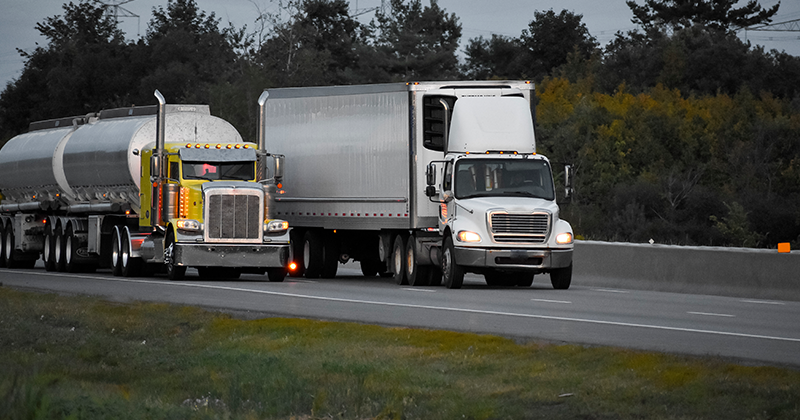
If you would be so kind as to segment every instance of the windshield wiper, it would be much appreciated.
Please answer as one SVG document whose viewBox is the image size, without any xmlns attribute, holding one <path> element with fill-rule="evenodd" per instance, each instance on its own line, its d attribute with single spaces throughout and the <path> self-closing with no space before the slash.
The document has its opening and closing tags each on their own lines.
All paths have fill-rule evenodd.
<svg viewBox="0 0 800 420">
<path fill-rule="evenodd" d="M 527 191 L 513 190 L 511 191 L 503 191 L 503 194 L 522 195 L 527 196 L 539 198 L 538 196 L 532 193 Z"/>
</svg>

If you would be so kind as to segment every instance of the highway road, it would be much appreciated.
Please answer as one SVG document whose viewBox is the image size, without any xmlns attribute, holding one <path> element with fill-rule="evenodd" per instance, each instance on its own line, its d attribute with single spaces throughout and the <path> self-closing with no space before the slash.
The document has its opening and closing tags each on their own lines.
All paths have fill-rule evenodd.
<svg viewBox="0 0 800 420">
<path fill-rule="evenodd" d="M 375 324 L 486 333 L 526 340 L 612 346 L 683 354 L 719 356 L 746 363 L 800 366 L 800 302 L 684 294 L 583 286 L 579 276 L 574 277 L 570 290 L 553 290 L 547 276 L 537 276 L 531 288 L 488 287 L 480 276 L 467 275 L 463 289 L 451 290 L 441 287 L 400 287 L 386 279 L 362 277 L 357 263 L 341 266 L 337 278 L 313 280 L 288 277 L 284 283 L 269 283 L 264 276 L 244 275 L 238 280 L 208 280 L 200 278 L 190 269 L 184 281 L 171 281 L 163 277 L 137 278 L 113 277 L 108 270 L 90 274 L 46 273 L 39 264 L 35 270 L 0 269 L 0 283 L 8 287 L 100 296 L 115 301 L 155 301 L 200 306 L 213 309 L 243 311 L 250 317 L 279 316 L 348 321 Z"/>
</svg>

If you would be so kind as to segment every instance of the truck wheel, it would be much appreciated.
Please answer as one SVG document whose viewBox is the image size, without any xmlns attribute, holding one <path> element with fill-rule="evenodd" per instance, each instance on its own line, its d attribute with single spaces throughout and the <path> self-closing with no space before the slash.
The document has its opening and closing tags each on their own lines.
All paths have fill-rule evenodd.
<svg viewBox="0 0 800 420">
<path fill-rule="evenodd" d="M 456 263 L 455 258 L 455 252 L 452 240 L 449 235 L 444 239 L 444 243 L 442 257 L 442 266 L 443 280 L 446 287 L 450 289 L 460 289 L 462 286 L 465 272 L 463 268 Z"/>
<path fill-rule="evenodd" d="M 405 258 L 406 276 L 408 284 L 412 286 L 428 286 L 430 279 L 429 273 L 431 266 L 422 266 L 417 264 L 417 259 L 415 241 L 413 236 L 410 236 L 406 242 Z"/>
<path fill-rule="evenodd" d="M 322 275 L 323 269 L 323 244 L 319 234 L 314 231 L 310 230 L 305 233 L 303 240 L 303 260 L 302 260 L 306 278 L 318 278 Z"/>
<path fill-rule="evenodd" d="M 78 263 L 77 248 L 78 250 L 78 240 L 75 236 L 72 227 L 69 227 L 63 238 L 64 244 L 64 252 L 63 256 L 64 262 L 64 271 L 75 273 L 79 271 L 80 267 Z"/>
<path fill-rule="evenodd" d="M 136 277 L 140 275 L 142 270 L 142 259 L 131 257 L 130 252 L 130 238 L 127 231 L 122 234 L 123 236 L 121 244 L 120 267 L 121 275 L 124 277 Z"/>
<path fill-rule="evenodd" d="M 111 258 L 110 265 L 112 271 L 112 275 L 117 276 L 121 276 L 122 274 L 121 268 L 122 240 L 118 226 L 115 226 L 113 231 L 112 242 L 112 249 L 110 257 Z"/>
<path fill-rule="evenodd" d="M 405 254 L 406 242 L 403 235 L 397 235 L 394 237 L 392 251 L 390 255 L 390 265 L 395 283 L 399 285 L 408 285 L 408 280 L 406 276 L 406 261 Z"/>
<path fill-rule="evenodd" d="M 335 278 L 338 270 L 339 258 L 339 247 L 337 241 L 333 238 L 329 237 L 333 235 L 328 235 L 323 239 L 322 249 L 323 253 L 322 258 L 322 266 L 321 277 L 326 278 Z"/>
<path fill-rule="evenodd" d="M 7 266 L 7 256 L 6 229 L 2 219 L 0 219 L 0 268 L 3 268 Z"/>
<path fill-rule="evenodd" d="M 54 255 L 54 238 L 52 229 L 49 226 L 46 230 L 44 237 L 44 244 L 42 253 L 42 257 L 44 264 L 45 269 L 50 272 L 56 270 Z"/>
<path fill-rule="evenodd" d="M 64 233 L 61 227 L 56 229 L 54 236 L 54 252 L 53 254 L 56 271 L 61 272 L 65 271 L 65 260 L 64 255 L 66 251 L 65 248 Z"/>
<path fill-rule="evenodd" d="M 292 259 L 296 266 L 295 269 L 288 274 L 293 277 L 303 277 L 305 274 L 305 270 L 303 261 L 304 253 L 304 236 L 301 230 L 294 228 L 290 231 L 290 239 Z"/>
<path fill-rule="evenodd" d="M 568 289 L 571 283 L 572 271 L 572 262 L 570 266 L 553 270 L 550 272 L 551 282 L 554 289 L 564 290 Z"/>
<path fill-rule="evenodd" d="M 267 274 L 269 282 L 283 282 L 287 274 L 287 269 L 283 267 L 277 268 L 271 268 L 267 269 Z"/>
<path fill-rule="evenodd" d="M 184 279 L 187 267 L 178 265 L 177 264 L 173 257 L 174 253 L 174 246 L 175 242 L 172 232 L 169 232 L 166 237 L 164 256 L 167 272 L 167 277 L 171 280 L 179 280 Z"/>
</svg>

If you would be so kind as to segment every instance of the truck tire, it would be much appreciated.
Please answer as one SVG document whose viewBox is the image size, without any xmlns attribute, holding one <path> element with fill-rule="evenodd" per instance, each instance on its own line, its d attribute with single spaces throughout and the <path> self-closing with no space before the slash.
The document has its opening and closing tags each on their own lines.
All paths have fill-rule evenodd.
<svg viewBox="0 0 800 420">
<path fill-rule="evenodd" d="M 323 243 L 321 239 L 321 234 L 312 230 L 310 230 L 305 233 L 303 240 L 303 248 L 302 261 L 306 278 L 318 278 L 322 275 L 323 269 Z"/>
<path fill-rule="evenodd" d="M 393 279 L 397 285 L 408 285 L 408 280 L 406 276 L 406 260 L 405 256 L 406 252 L 406 241 L 403 235 L 395 235 L 393 242 L 392 251 L 389 258 L 391 270 L 393 274 Z"/>
<path fill-rule="evenodd" d="M 405 257 L 406 278 L 409 285 L 414 286 L 429 286 L 430 277 L 429 272 L 432 267 L 418 265 L 417 261 L 418 261 L 415 244 L 416 242 L 413 236 L 410 236 L 406 242 Z"/>
<path fill-rule="evenodd" d="M 186 266 L 177 265 L 173 257 L 174 253 L 174 234 L 170 231 L 167 235 L 165 242 L 165 258 L 164 258 L 166 266 L 167 276 L 170 280 L 182 280 L 185 276 L 187 268 Z"/>
<path fill-rule="evenodd" d="M 44 238 L 44 244 L 42 253 L 42 257 L 44 265 L 46 271 L 51 272 L 56 270 L 54 255 L 54 237 L 52 229 L 48 226 L 45 233 Z"/>
<path fill-rule="evenodd" d="M 302 277 L 305 275 L 305 271 L 303 263 L 304 249 L 304 236 L 303 231 L 296 228 L 293 228 L 290 232 L 290 241 L 292 260 L 295 264 L 295 269 L 288 274 L 292 277 Z"/>
<path fill-rule="evenodd" d="M 33 268 L 35 265 L 36 259 L 24 259 L 22 254 L 14 249 L 14 232 L 10 223 L 6 226 L 4 243 L 5 263 L 6 267 L 10 269 L 25 268 Z"/>
<path fill-rule="evenodd" d="M 112 275 L 117 276 L 122 276 L 121 265 L 122 243 L 122 236 L 121 238 L 119 227 L 115 226 L 113 230 L 112 241 L 112 248 L 110 256 L 111 260 L 110 265 L 112 271 Z"/>
<path fill-rule="evenodd" d="M 63 257 L 64 261 L 64 271 L 72 273 L 76 273 L 80 271 L 80 266 L 78 262 L 78 258 L 77 251 L 79 243 L 77 238 L 75 237 L 73 228 L 71 226 L 67 228 L 66 233 L 63 238 L 64 243 L 63 247 L 64 251 Z"/>
<path fill-rule="evenodd" d="M 556 269 L 550 272 L 551 283 L 554 289 L 564 290 L 568 289 L 571 283 L 572 271 L 572 262 L 568 267 Z"/>
<path fill-rule="evenodd" d="M 126 277 L 137 277 L 141 275 L 143 261 L 139 258 L 135 258 L 130 255 L 130 238 L 127 230 L 121 234 L 122 236 L 120 262 L 120 268 L 121 276 Z"/>
<path fill-rule="evenodd" d="M 449 289 L 460 289 L 462 286 L 465 272 L 463 268 L 456 263 L 454 246 L 450 235 L 447 235 L 444 240 L 442 256 L 442 267 L 443 279 L 445 286 Z"/>
<path fill-rule="evenodd" d="M 283 267 L 277 268 L 269 268 L 266 273 L 268 277 L 269 282 L 283 282 L 287 274 L 287 269 Z"/>
<path fill-rule="evenodd" d="M 2 219 L 0 219 L 0 268 L 6 268 L 6 236 L 5 230 L 6 232 L 5 226 Z"/>
<path fill-rule="evenodd" d="M 339 260 L 339 246 L 337 238 L 332 238 L 333 235 L 325 235 L 322 246 L 323 255 L 322 256 L 322 265 L 321 278 L 335 278 L 338 270 Z"/>
<path fill-rule="evenodd" d="M 61 272 L 65 272 L 65 246 L 64 233 L 61 227 L 58 227 L 54 234 L 54 263 L 56 271 Z"/>
</svg>

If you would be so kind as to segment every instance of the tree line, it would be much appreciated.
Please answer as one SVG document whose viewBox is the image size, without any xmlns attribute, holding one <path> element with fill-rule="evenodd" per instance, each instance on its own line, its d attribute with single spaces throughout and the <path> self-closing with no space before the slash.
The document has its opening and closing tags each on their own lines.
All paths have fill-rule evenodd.
<svg viewBox="0 0 800 420">
<path fill-rule="evenodd" d="M 63 4 L 63 14 L 43 19 L 36 28 L 49 42 L 30 52 L 20 52 L 26 60 L 23 72 L 0 93 L 0 143 L 25 130 L 31 121 L 95 112 L 101 109 L 153 103 L 152 92 L 157 88 L 173 103 L 209 103 L 215 114 L 233 123 L 247 139 L 256 134 L 256 99 L 263 89 L 272 87 L 467 79 L 529 79 L 537 83 L 536 130 L 539 149 L 554 160 L 575 164 L 577 196 L 563 211 L 579 236 L 589 239 L 704 245 L 771 247 L 780 242 L 800 243 L 800 58 L 739 41 L 735 30 L 770 21 L 780 5 L 765 10 L 753 0 L 738 8 L 729 0 L 646 0 L 642 5 L 629 1 L 637 29 L 621 34 L 602 48 L 582 22 L 582 15 L 567 11 L 536 11 L 519 37 L 495 35 L 466 40 L 460 56 L 461 28 L 458 17 L 432 2 L 424 6 L 420 0 L 391 0 L 386 12 L 378 11 L 366 25 L 351 15 L 347 0 L 280 0 L 276 12 L 260 13 L 252 28 L 223 27 L 213 13 L 201 11 L 194 0 L 170 0 L 166 6 L 154 8 L 144 36 L 129 42 L 100 2 L 92 0 Z"/>
</svg>

